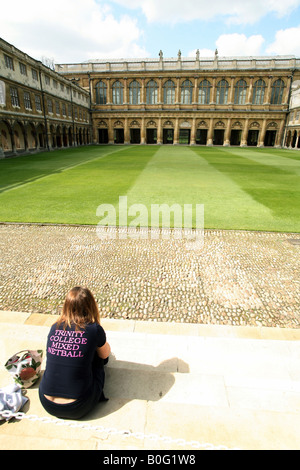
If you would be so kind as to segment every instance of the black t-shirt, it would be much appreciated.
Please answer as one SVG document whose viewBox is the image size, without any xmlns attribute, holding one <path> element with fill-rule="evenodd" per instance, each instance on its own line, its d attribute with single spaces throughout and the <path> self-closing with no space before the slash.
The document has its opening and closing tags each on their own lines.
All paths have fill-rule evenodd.
<svg viewBox="0 0 300 470">
<path fill-rule="evenodd" d="M 92 363 L 97 347 L 102 347 L 106 342 L 106 334 L 102 327 L 96 323 L 90 323 L 83 329 L 76 331 L 75 326 L 63 328 L 63 324 L 58 327 L 56 323 L 52 326 L 48 335 L 47 346 L 47 355 L 46 368 L 42 380 L 43 393 L 47 395 L 60 397 L 77 399 L 85 395 L 92 386 L 93 381 L 92 368 Z"/>
</svg>

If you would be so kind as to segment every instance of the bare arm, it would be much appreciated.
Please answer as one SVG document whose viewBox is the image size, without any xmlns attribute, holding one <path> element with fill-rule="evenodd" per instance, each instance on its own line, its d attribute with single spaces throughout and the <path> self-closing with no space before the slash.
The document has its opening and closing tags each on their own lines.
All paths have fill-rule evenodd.
<svg viewBox="0 0 300 470">
<path fill-rule="evenodd" d="M 108 357 L 111 351 L 111 348 L 108 342 L 107 342 L 101 347 L 97 348 L 97 353 L 100 358 L 105 359 Z"/>
</svg>

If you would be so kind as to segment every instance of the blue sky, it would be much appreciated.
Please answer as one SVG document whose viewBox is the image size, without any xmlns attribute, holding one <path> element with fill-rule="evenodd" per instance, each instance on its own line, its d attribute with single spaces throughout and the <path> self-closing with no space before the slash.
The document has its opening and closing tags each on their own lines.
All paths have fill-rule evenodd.
<svg viewBox="0 0 300 470">
<path fill-rule="evenodd" d="M 1 12 L 1 37 L 35 58 L 47 57 L 58 63 L 80 62 L 95 59 L 136 58 L 157 58 L 161 48 L 165 57 L 176 57 L 180 48 L 183 57 L 194 57 L 196 49 L 200 49 L 200 56 L 212 56 L 217 47 L 220 56 L 293 55 L 300 57 L 300 0 L 211 0 L 132 0 L 54 0 L 50 2 L 43 0 L 14 0 L 12 9 L 9 5 Z"/>
</svg>

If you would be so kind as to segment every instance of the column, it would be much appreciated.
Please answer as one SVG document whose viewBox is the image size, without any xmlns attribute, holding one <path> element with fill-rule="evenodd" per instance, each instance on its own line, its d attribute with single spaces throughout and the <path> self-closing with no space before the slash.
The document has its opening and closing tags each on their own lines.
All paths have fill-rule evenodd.
<svg viewBox="0 0 300 470">
<path fill-rule="evenodd" d="M 197 105 L 198 99 L 197 93 L 198 83 L 198 79 L 196 76 L 195 78 L 193 93 L 193 105 Z"/>
<path fill-rule="evenodd" d="M 262 130 L 260 131 L 258 143 L 258 147 L 264 147 L 264 142 L 266 131 L 267 124 L 267 120 L 265 118 L 263 121 Z"/>
<path fill-rule="evenodd" d="M 283 143 L 283 137 L 285 124 L 285 120 L 283 119 L 282 118 L 279 129 L 277 132 L 275 143 L 275 147 L 279 148 L 283 146 L 282 141 Z"/>
<path fill-rule="evenodd" d="M 240 146 L 242 147 L 246 147 L 247 146 L 248 130 L 249 123 L 249 119 L 247 118 L 245 121 L 244 128 L 242 134 L 241 142 Z"/>
<path fill-rule="evenodd" d="M 291 82 L 292 77 L 290 75 L 288 78 L 287 86 L 286 84 L 286 89 L 283 95 L 282 105 L 288 105 L 289 103 L 289 96 L 290 92 Z"/>
<path fill-rule="evenodd" d="M 105 79 L 107 80 L 107 103 L 105 104 L 110 105 L 112 104 L 111 88 L 111 85 L 110 78 Z"/>
<path fill-rule="evenodd" d="M 128 127 L 128 118 L 125 118 L 124 121 L 124 144 L 130 144 L 129 125 Z"/>
<path fill-rule="evenodd" d="M 174 136 L 174 142 L 173 140 L 174 145 L 178 145 L 179 143 L 179 122 L 178 118 L 175 119 Z"/>
<path fill-rule="evenodd" d="M 123 104 L 126 105 L 128 105 L 128 91 L 127 78 L 122 79 L 124 80 L 124 100 Z"/>
<path fill-rule="evenodd" d="M 210 98 L 211 99 L 210 104 L 214 104 L 213 105 L 216 103 L 216 77 L 213 77 L 212 87 L 211 91 Z"/>
<path fill-rule="evenodd" d="M 162 143 L 162 120 L 160 116 L 158 119 L 157 137 L 157 144 L 161 145 Z"/>
<path fill-rule="evenodd" d="M 158 93 L 158 104 L 163 104 L 162 87 L 162 77 L 159 77 L 158 80 L 159 84 Z"/>
<path fill-rule="evenodd" d="M 230 141 L 231 125 L 231 118 L 228 118 L 227 125 L 227 127 L 225 131 L 224 142 L 223 146 L 228 146 L 230 145 Z"/>
<path fill-rule="evenodd" d="M 231 77 L 231 80 L 229 94 L 229 100 L 228 104 L 231 105 L 229 104 L 234 104 L 234 77 Z"/>
<path fill-rule="evenodd" d="M 250 83 L 248 91 L 248 94 L 246 102 L 247 105 L 251 105 L 252 104 L 253 96 L 253 78 L 255 77 L 251 76 L 250 79 Z"/>
<path fill-rule="evenodd" d="M 196 118 L 193 118 L 192 122 L 191 135 L 190 145 L 196 145 Z"/>
<path fill-rule="evenodd" d="M 145 119 L 144 116 L 141 120 L 141 144 L 145 144 L 146 139 L 145 132 Z"/>
<path fill-rule="evenodd" d="M 176 92 L 175 99 L 175 103 L 176 105 L 180 104 L 180 79 L 181 78 L 177 77 Z"/>
<path fill-rule="evenodd" d="M 271 86 L 272 78 L 274 77 L 270 76 L 269 79 L 267 88 L 267 92 L 266 92 L 264 104 L 269 105 L 271 100 Z"/>
<path fill-rule="evenodd" d="M 213 144 L 213 125 L 214 121 L 212 117 L 210 120 L 210 122 L 208 131 L 207 140 L 207 146 L 212 146 Z"/>
<path fill-rule="evenodd" d="M 108 143 L 110 144 L 114 144 L 114 131 L 112 125 L 112 120 L 110 117 L 108 120 Z"/>
</svg>

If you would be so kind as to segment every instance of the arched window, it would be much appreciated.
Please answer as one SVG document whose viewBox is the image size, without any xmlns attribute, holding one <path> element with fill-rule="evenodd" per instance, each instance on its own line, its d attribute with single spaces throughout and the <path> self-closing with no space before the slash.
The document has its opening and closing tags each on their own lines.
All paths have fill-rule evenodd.
<svg viewBox="0 0 300 470">
<path fill-rule="evenodd" d="M 284 88 L 284 84 L 283 80 L 279 79 L 273 83 L 271 95 L 271 104 L 281 104 L 282 102 Z"/>
<path fill-rule="evenodd" d="M 107 93 L 107 89 L 106 85 L 103 81 L 99 81 L 95 86 L 96 98 L 96 104 L 101 104 L 99 105 L 106 104 Z"/>
<path fill-rule="evenodd" d="M 182 83 L 181 90 L 181 103 L 184 104 L 191 104 L 192 102 L 193 86 L 191 81 L 190 80 L 186 80 Z"/>
<path fill-rule="evenodd" d="M 138 81 L 137 80 L 134 80 L 130 83 L 129 88 L 129 104 L 134 105 L 139 105 L 140 103 L 140 89 L 141 87 Z"/>
<path fill-rule="evenodd" d="M 252 104 L 256 105 L 260 105 L 263 104 L 264 100 L 265 88 L 266 86 L 264 80 L 260 79 L 254 83 L 253 92 L 253 97 Z"/>
<path fill-rule="evenodd" d="M 229 86 L 227 81 L 223 79 L 224 80 L 219 81 L 218 86 L 217 84 L 216 103 L 221 105 L 223 104 L 227 104 L 228 98 L 228 94 Z"/>
<path fill-rule="evenodd" d="M 199 86 L 199 98 L 198 100 L 199 104 L 209 104 L 210 100 L 210 93 L 211 85 L 209 81 L 205 79 L 206 80 L 201 81 L 201 82 Z"/>
<path fill-rule="evenodd" d="M 247 84 L 245 80 L 240 80 L 236 83 L 235 90 L 234 104 L 243 105 L 245 104 L 246 100 Z"/>
<path fill-rule="evenodd" d="M 146 90 L 146 100 L 147 104 L 157 104 L 158 98 L 158 86 L 156 82 L 157 81 L 151 80 L 147 83 Z"/>
<path fill-rule="evenodd" d="M 122 105 L 123 103 L 123 86 L 121 82 L 117 80 L 114 83 L 112 86 L 112 96 L 113 104 L 118 105 Z"/>
<path fill-rule="evenodd" d="M 164 89 L 164 104 L 174 104 L 175 102 L 175 85 L 173 81 L 171 80 L 167 80 L 169 81 L 166 81 L 163 87 Z"/>
</svg>

